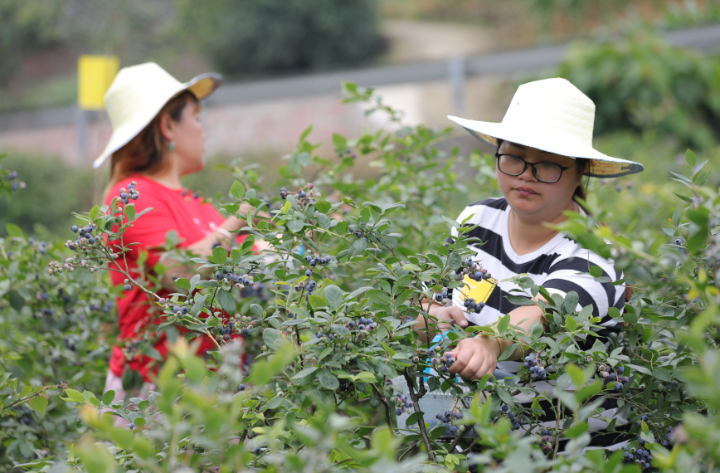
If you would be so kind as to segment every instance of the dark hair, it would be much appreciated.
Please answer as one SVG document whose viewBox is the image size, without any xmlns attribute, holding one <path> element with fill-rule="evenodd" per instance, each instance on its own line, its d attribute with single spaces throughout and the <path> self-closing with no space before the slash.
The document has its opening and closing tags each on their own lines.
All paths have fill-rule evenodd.
<svg viewBox="0 0 720 473">
<path fill-rule="evenodd" d="M 587 180 L 589 180 L 589 177 L 584 175 L 588 170 L 590 166 L 590 160 L 583 158 L 575 158 L 576 162 L 577 171 L 579 175 L 583 175 L 580 183 L 576 188 L 573 194 L 573 198 L 576 202 L 586 213 L 590 215 L 589 210 L 583 205 L 575 199 L 577 197 L 583 200 L 586 200 L 587 196 L 586 190 L 587 186 Z"/>
<path fill-rule="evenodd" d="M 110 178 L 106 192 L 118 182 L 136 173 L 153 173 L 161 170 L 168 165 L 165 150 L 168 144 L 160 130 L 160 117 L 167 112 L 173 121 L 179 122 L 183 111 L 188 103 L 198 104 L 197 98 L 190 92 L 186 91 L 169 100 L 148 125 L 128 143 L 112 154 L 111 161 Z"/>
</svg>

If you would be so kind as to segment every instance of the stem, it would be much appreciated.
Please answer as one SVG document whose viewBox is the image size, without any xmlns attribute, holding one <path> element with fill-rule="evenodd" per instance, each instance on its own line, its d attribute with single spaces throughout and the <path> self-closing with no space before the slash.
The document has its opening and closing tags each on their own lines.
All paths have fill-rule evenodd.
<svg viewBox="0 0 720 473">
<path fill-rule="evenodd" d="M 437 460 L 432 448 L 425 426 L 424 419 L 422 415 L 418 421 L 419 430 L 429 458 L 433 463 L 437 463 Z M 420 412 L 419 399 L 415 392 L 413 381 L 409 373 L 408 368 L 406 368 L 404 372 L 404 376 L 408 387 L 410 396 L 413 402 L 415 412 Z"/>
<path fill-rule="evenodd" d="M 409 453 L 412 449 L 416 447 L 420 441 L 421 440 L 417 440 L 404 452 L 398 457 L 398 461 L 401 461 L 407 453 Z"/>
<path fill-rule="evenodd" d="M 556 417 L 556 433 L 555 444 L 553 453 L 553 457 L 554 461 L 557 457 L 557 455 L 559 448 L 559 441 L 560 435 L 559 430 L 560 414 L 561 402 L 559 397 L 557 398 Z"/>
<path fill-rule="evenodd" d="M 452 442 L 448 448 L 448 452 L 452 453 L 452 452 L 459 443 L 462 438 L 473 428 L 472 424 L 466 426 L 465 427 Z"/>
<path fill-rule="evenodd" d="M 372 387 L 378 397 L 379 397 L 385 408 L 385 412 L 386 422 L 389 430 L 392 436 L 394 435 L 390 413 L 390 406 L 385 397 L 379 389 L 375 384 L 371 384 Z"/>
</svg>

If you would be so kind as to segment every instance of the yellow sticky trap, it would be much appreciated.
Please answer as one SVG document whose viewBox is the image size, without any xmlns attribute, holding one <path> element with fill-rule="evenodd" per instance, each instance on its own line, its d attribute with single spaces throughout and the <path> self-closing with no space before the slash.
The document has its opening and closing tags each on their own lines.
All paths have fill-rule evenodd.
<svg viewBox="0 0 720 473">
<path fill-rule="evenodd" d="M 83 55 L 79 57 L 78 65 L 78 107 L 84 110 L 104 110 L 104 95 L 112 83 L 118 71 L 119 65 L 119 58 L 116 56 Z"/>
<path fill-rule="evenodd" d="M 489 278 L 478 281 L 473 280 L 467 274 L 463 281 L 466 285 L 460 288 L 460 300 L 463 301 L 468 298 L 472 298 L 476 303 L 479 302 L 486 303 L 498 283 L 494 278 Z"/>
</svg>

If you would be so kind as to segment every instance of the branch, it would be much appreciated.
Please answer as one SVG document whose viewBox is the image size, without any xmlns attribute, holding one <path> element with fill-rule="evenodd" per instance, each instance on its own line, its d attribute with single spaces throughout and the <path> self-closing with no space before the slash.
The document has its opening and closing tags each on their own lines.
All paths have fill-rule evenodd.
<svg viewBox="0 0 720 473">
<path fill-rule="evenodd" d="M 375 384 L 370 384 L 378 397 L 385 407 L 386 422 L 390 432 L 393 437 L 394 435 L 390 414 L 390 406 L 385 397 Z"/>
<path fill-rule="evenodd" d="M 470 424 L 465 426 L 465 427 L 452 442 L 448 448 L 448 452 L 452 452 L 459 443 L 462 438 L 471 430 L 473 426 L 474 425 Z"/>
<path fill-rule="evenodd" d="M 434 463 L 438 463 L 434 453 L 426 430 L 423 416 L 422 415 L 418 421 L 418 426 L 430 460 Z M 405 378 L 414 407 L 416 412 L 420 412 L 419 399 L 415 392 L 413 381 L 409 373 L 407 367 L 403 374 Z"/>
</svg>

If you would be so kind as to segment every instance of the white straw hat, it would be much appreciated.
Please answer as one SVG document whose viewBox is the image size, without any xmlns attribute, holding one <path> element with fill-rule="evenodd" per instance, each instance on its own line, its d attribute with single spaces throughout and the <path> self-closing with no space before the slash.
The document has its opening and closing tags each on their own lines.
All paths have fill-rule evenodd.
<svg viewBox="0 0 720 473">
<path fill-rule="evenodd" d="M 153 119 L 168 101 L 184 91 L 189 91 L 200 101 L 219 87 L 222 82 L 222 76 L 214 73 L 202 74 L 185 83 L 180 82 L 155 63 L 145 63 L 138 65 L 124 68 L 120 70 L 104 97 L 106 109 L 113 128 L 113 132 L 108 144 L 100 156 L 93 163 L 94 168 L 100 167 L 107 158 L 138 135 Z"/>
<path fill-rule="evenodd" d="M 501 123 L 483 122 L 448 116 L 449 119 L 462 126 L 475 137 L 492 146 L 497 147 L 499 139 L 557 154 L 574 158 L 585 158 L 590 160 L 590 166 L 585 175 L 592 177 L 618 177 L 643 171 L 643 166 L 638 163 L 608 156 L 594 149 L 592 144 L 595 110 L 594 102 L 567 80 L 560 78 L 553 78 L 527 83 L 519 87 Z"/>
</svg>

